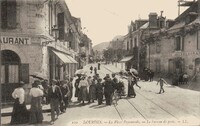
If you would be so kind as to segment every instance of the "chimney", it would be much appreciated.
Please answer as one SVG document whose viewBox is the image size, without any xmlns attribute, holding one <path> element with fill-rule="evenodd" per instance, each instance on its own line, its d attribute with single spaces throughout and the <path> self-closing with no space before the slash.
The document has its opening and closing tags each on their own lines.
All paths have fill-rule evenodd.
<svg viewBox="0 0 200 126">
<path fill-rule="evenodd" d="M 149 28 L 157 28 L 157 13 L 150 13 L 149 16 Z"/>
</svg>

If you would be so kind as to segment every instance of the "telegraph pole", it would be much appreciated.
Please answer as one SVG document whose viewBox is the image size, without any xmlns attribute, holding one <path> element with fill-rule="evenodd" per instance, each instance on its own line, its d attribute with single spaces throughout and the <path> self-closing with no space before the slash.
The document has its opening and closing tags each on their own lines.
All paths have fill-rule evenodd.
<svg viewBox="0 0 200 126">
<path fill-rule="evenodd" d="M 2 61 L 1 48 L 1 42 L 0 44 L 0 111 L 1 113 L 2 103 L 2 91 L 1 78 L 2 74 L 1 76 L 1 67 Z M 1 123 L 1 115 L 0 117 L 0 125 Z M 0 36 L 1 38 L 1 34 L 0 32 Z"/>
</svg>

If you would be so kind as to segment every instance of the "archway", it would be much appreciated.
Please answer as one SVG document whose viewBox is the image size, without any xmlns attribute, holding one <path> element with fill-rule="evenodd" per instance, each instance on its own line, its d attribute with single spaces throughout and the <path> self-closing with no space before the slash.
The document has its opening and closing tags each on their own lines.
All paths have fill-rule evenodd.
<svg viewBox="0 0 200 126">
<path fill-rule="evenodd" d="M 8 103 L 13 101 L 13 99 L 11 95 L 14 89 L 18 86 L 19 82 L 20 72 L 19 68 L 21 63 L 20 57 L 13 51 L 9 50 L 3 50 L 1 54 L 2 63 L 1 70 L 1 76 L 2 92 L 2 103 Z"/>
<path fill-rule="evenodd" d="M 177 74 L 182 74 L 184 71 L 185 66 L 184 59 L 180 57 L 178 57 L 174 59 L 174 67 Z"/>
<path fill-rule="evenodd" d="M 195 61 L 195 76 L 196 80 L 200 80 L 200 58 L 196 58 Z"/>
</svg>

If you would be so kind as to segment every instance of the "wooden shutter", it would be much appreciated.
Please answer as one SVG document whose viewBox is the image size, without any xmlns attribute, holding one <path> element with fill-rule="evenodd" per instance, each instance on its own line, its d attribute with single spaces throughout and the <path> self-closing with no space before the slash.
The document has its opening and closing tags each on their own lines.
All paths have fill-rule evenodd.
<svg viewBox="0 0 200 126">
<path fill-rule="evenodd" d="M 29 64 L 21 64 L 20 67 L 20 81 L 23 81 L 25 83 L 29 83 Z"/>
<path fill-rule="evenodd" d="M 180 50 L 184 51 L 184 45 L 185 41 L 184 43 L 184 37 L 181 37 L 181 41 L 182 47 L 181 46 L 182 49 Z"/>
<path fill-rule="evenodd" d="M 64 12 L 60 13 L 59 12 L 57 16 L 58 18 L 57 17 L 58 22 L 57 20 L 58 24 L 59 34 L 59 38 L 57 39 L 62 40 L 64 40 L 65 33 L 64 32 L 64 26 L 65 28 L 64 23 Z"/>
<path fill-rule="evenodd" d="M 7 27 L 12 29 L 16 28 L 16 0 L 7 0 Z"/>
<path fill-rule="evenodd" d="M 6 0 L 2 0 L 1 5 L 1 28 L 3 29 L 7 28 L 7 1 Z"/>
</svg>

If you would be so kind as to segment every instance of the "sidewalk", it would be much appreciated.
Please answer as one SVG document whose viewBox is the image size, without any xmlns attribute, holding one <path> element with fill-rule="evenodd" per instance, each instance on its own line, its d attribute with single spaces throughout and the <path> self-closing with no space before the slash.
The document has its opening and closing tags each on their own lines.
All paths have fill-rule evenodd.
<svg viewBox="0 0 200 126">
<path fill-rule="evenodd" d="M 2 117 L 7 116 L 11 116 L 12 112 L 12 109 L 14 108 L 10 107 L 5 107 L 7 108 L 2 108 L 1 111 L 1 115 Z M 50 104 L 46 105 L 43 105 L 42 108 L 43 113 L 50 112 Z M 29 111 L 30 108 L 30 105 L 26 105 L 26 107 Z"/>
</svg>

